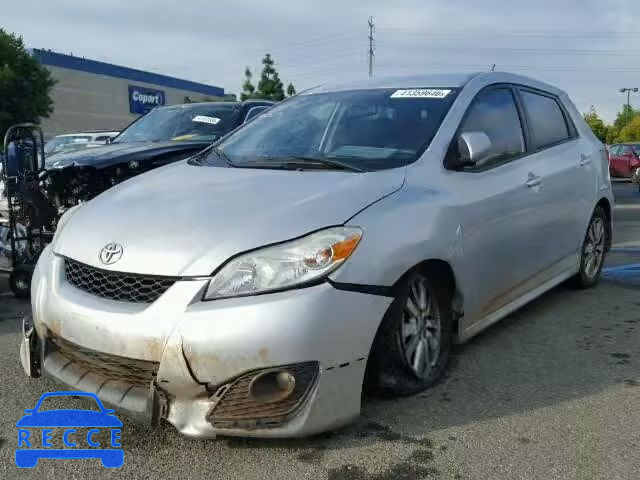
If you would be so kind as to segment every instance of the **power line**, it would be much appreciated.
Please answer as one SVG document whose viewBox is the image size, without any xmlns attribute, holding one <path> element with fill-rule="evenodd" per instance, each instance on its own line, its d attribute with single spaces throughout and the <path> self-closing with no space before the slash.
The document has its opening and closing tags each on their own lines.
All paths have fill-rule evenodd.
<svg viewBox="0 0 640 480">
<path fill-rule="evenodd" d="M 444 44 L 429 44 L 428 51 L 423 45 L 407 44 L 387 44 L 386 46 L 390 48 L 392 54 L 394 49 L 402 49 L 405 54 L 409 50 L 419 50 L 425 53 L 441 53 L 443 51 L 462 51 L 466 52 L 473 51 L 488 52 L 500 54 L 509 54 L 513 53 L 524 54 L 542 54 L 565 55 L 601 55 L 614 56 L 637 55 L 637 50 L 606 49 L 573 49 L 531 48 L 520 48 L 468 45 L 460 44 L 456 45 Z M 438 49 L 436 52 L 432 49 Z M 386 52 L 390 50 L 382 50 Z"/>
<path fill-rule="evenodd" d="M 569 67 L 556 67 L 531 65 L 496 64 L 496 69 L 509 69 L 532 70 L 554 72 L 590 72 L 588 71 L 623 73 L 640 73 L 640 69 L 629 69 L 622 67 L 604 67 L 600 66 L 586 67 L 579 66 Z M 482 69 L 486 69 L 486 64 L 440 63 L 431 62 L 423 63 L 383 63 L 378 64 L 380 68 L 388 69 L 393 68 L 422 68 L 434 66 L 455 67 L 461 67 Z"/>
<path fill-rule="evenodd" d="M 530 31 L 500 31 L 488 32 L 484 30 L 460 29 L 453 29 L 429 31 L 409 29 L 402 27 L 380 27 L 381 33 L 388 32 L 398 35 L 427 36 L 453 36 L 468 35 L 479 36 L 502 37 L 531 37 L 535 38 L 554 37 L 561 37 L 565 38 L 576 37 L 628 37 L 640 36 L 640 32 L 618 31 L 572 31 L 568 30 L 558 31 L 545 30 L 537 31 L 534 30 Z"/>
<path fill-rule="evenodd" d="M 373 18 L 371 15 L 368 20 L 369 33 L 368 37 L 369 41 L 369 49 L 368 53 L 369 67 L 369 77 L 373 76 L 373 69 L 374 47 L 374 36 L 373 38 L 374 28 Z"/>
</svg>

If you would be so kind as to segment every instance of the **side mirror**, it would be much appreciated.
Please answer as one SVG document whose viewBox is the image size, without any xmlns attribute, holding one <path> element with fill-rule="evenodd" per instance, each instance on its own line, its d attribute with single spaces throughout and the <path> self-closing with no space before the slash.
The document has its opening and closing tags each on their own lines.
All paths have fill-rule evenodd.
<svg viewBox="0 0 640 480">
<path fill-rule="evenodd" d="M 458 167 L 472 166 L 484 159 L 491 149 L 491 142 L 488 136 L 483 132 L 467 132 L 460 134 L 457 140 L 459 156 L 456 163 Z"/>
</svg>

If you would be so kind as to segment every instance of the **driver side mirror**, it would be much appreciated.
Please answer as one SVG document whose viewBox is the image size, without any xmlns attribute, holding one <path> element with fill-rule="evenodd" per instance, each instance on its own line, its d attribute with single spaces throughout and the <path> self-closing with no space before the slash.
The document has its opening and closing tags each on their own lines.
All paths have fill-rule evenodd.
<svg viewBox="0 0 640 480">
<path fill-rule="evenodd" d="M 457 140 L 458 156 L 454 163 L 454 168 L 462 168 L 468 166 L 473 166 L 485 158 L 491 149 L 491 142 L 488 136 L 483 132 L 466 132 L 459 135 Z"/>
</svg>

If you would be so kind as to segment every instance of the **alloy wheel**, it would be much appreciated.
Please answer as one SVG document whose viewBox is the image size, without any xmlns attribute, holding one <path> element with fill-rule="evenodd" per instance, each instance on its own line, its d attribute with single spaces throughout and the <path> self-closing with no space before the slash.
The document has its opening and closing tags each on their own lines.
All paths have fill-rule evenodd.
<svg viewBox="0 0 640 480">
<path fill-rule="evenodd" d="M 401 333 L 401 341 L 405 360 L 414 374 L 420 378 L 427 378 L 436 365 L 440 354 L 441 340 L 441 322 L 437 303 L 430 293 L 424 276 L 417 274 L 409 286 L 409 292 L 402 312 Z"/>
<path fill-rule="evenodd" d="M 601 218 L 596 217 L 590 225 L 585 242 L 584 251 L 584 273 L 590 278 L 594 277 L 598 272 L 604 259 L 605 243 L 605 229 L 604 224 Z"/>
</svg>

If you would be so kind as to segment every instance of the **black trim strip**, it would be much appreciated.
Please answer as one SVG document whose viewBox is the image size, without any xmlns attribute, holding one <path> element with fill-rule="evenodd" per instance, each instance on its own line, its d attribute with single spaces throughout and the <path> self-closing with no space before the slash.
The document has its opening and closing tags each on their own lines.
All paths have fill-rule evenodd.
<svg viewBox="0 0 640 480">
<path fill-rule="evenodd" d="M 336 282 L 329 279 L 328 278 L 328 282 L 335 288 L 339 290 L 349 291 L 367 294 L 389 297 L 395 297 L 394 288 L 389 286 L 380 286 L 374 285 L 360 284 Z"/>
</svg>

